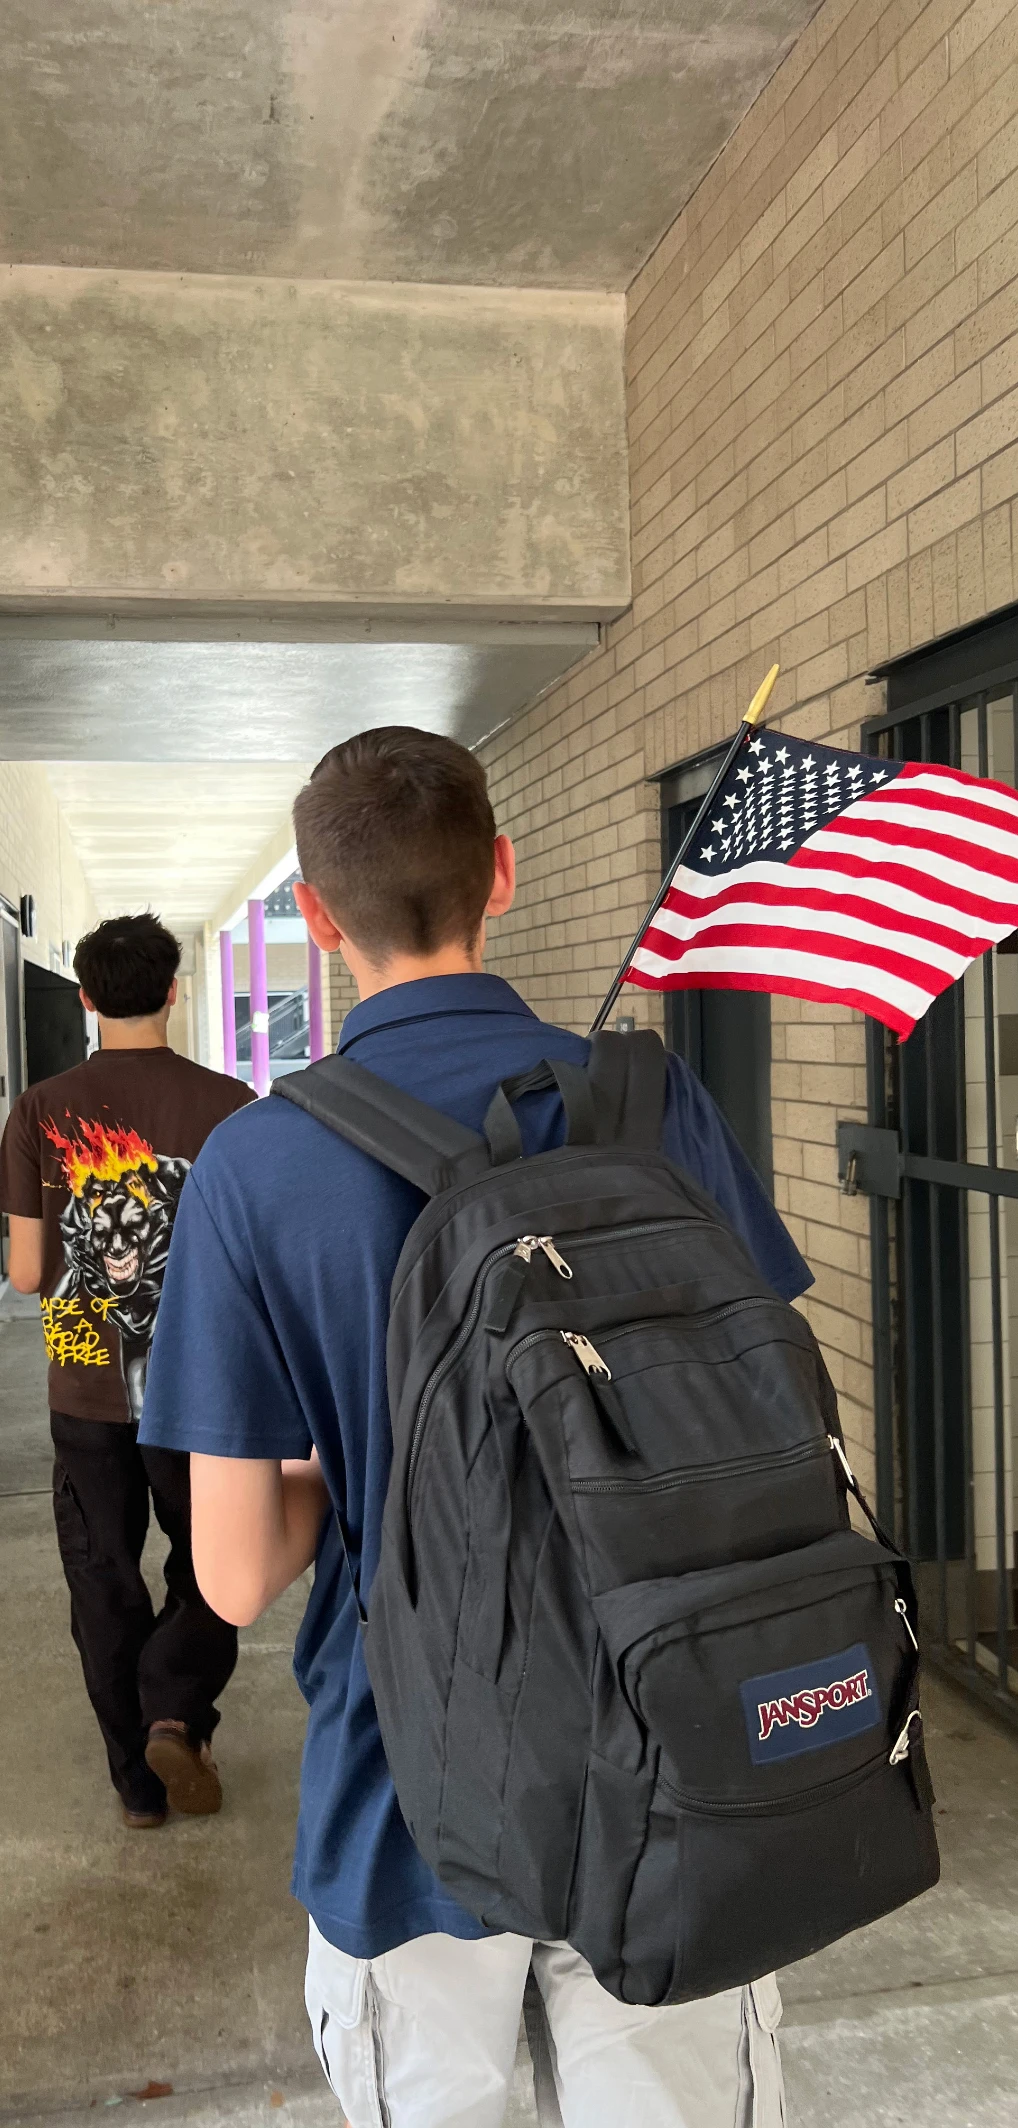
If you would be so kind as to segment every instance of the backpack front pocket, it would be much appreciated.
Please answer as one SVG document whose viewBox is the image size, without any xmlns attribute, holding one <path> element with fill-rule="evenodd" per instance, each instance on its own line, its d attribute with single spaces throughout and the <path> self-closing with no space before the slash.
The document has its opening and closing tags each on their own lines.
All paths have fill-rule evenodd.
<svg viewBox="0 0 1018 2128">
<path fill-rule="evenodd" d="M 591 1594 L 680 1569 L 685 1573 L 809 1546 L 848 1521 L 837 1461 L 838 1435 L 822 1426 L 817 1398 L 823 1369 L 814 1349 L 798 1332 L 774 1336 L 779 1303 L 751 1301 L 693 1319 L 652 1321 L 592 1334 L 592 1340 L 559 1329 L 533 1332 L 513 1350 L 506 1367 L 562 1519 L 581 1547 Z M 824 1413 L 828 1428 L 837 1429 L 836 1406 Z"/>
<path fill-rule="evenodd" d="M 594 1600 L 620 1688 L 658 1751 L 658 1796 L 672 1812 L 679 1882 L 673 1977 L 667 1999 L 676 2003 L 757 1978 L 771 1966 L 777 1916 L 786 1960 L 805 1956 L 935 1884 L 939 1867 L 916 1691 L 914 1604 L 906 1561 L 851 1530 L 778 1558 L 622 1588 Z"/>
<path fill-rule="evenodd" d="M 851 1530 L 773 1559 L 625 1586 L 593 1599 L 595 1610 L 628 1702 L 664 1755 L 662 1774 L 677 1796 L 710 1809 L 728 1811 L 776 1809 L 853 1775 L 894 1746 L 909 1708 L 917 1664 L 906 1596 L 907 1563 Z"/>
</svg>

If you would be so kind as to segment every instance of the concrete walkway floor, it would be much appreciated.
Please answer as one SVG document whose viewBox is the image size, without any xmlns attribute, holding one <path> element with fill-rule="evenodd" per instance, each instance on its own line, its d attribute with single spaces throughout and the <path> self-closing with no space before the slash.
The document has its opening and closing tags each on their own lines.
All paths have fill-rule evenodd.
<svg viewBox="0 0 1018 2128">
<path fill-rule="evenodd" d="M 173 1821 L 159 1833 L 129 1835 L 119 1823 L 70 1633 L 48 1497 L 50 1460 L 37 1309 L 7 1300 L 0 1308 L 0 1703 L 3 1710 L 0 1794 L 0 2118 L 67 2125 L 148 2115 L 151 2128 L 340 2128 L 312 2054 L 301 2000 L 305 1920 L 287 1893 L 304 1711 L 290 1673 L 290 1653 L 303 1595 L 295 1590 L 247 1634 L 216 1742 L 227 1798 L 218 1819 Z M 1018 1745 L 964 1701 L 931 1680 L 925 1695 L 945 1870 L 942 1885 L 918 1904 L 783 1975 L 789 2128 L 1013 2128 L 1018 2118 Z M 535 2121 L 525 2048 L 506 2128 Z M 153 1542 L 147 1562 L 157 1586 L 160 1548 Z"/>
</svg>

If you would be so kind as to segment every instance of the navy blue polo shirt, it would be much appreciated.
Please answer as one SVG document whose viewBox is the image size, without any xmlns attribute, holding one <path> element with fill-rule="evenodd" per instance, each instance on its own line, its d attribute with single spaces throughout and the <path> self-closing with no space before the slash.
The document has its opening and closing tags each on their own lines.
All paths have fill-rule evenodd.
<svg viewBox="0 0 1018 2128">
<path fill-rule="evenodd" d="M 316 1446 L 332 1497 L 342 1503 L 365 1597 L 376 1566 L 392 1443 L 384 1373 L 388 1296 L 402 1242 L 425 1201 L 415 1189 L 286 1101 L 269 1098 L 241 1110 L 213 1131 L 185 1183 L 177 1214 L 148 1376 L 140 1439 L 151 1446 L 238 1458 L 304 1458 Z M 326 1519 L 295 1655 L 295 1674 L 309 1709 L 292 1888 L 328 1941 L 354 1957 L 371 1957 L 431 1931 L 470 1939 L 485 1933 L 436 1880 L 409 1840 L 388 1774 L 358 1633 L 354 1599 L 332 1518 Z M 506 982 L 489 974 L 427 978 L 386 990 L 349 1012 L 339 1048 L 374 1071 L 478 1131 L 497 1083 L 547 1057 L 586 1060 L 586 1040 L 540 1022 Z M 663 1148 L 711 1192 L 775 1290 L 790 1299 L 812 1283 L 808 1270 L 727 1127 L 694 1075 L 673 1058 Z M 559 1095 L 527 1095 L 518 1108 L 526 1153 L 549 1149 L 563 1141 Z"/>
</svg>

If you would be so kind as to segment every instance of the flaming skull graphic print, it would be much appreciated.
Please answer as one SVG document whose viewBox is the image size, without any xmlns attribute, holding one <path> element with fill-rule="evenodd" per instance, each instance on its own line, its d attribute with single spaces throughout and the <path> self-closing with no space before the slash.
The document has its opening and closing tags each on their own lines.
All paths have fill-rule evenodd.
<svg viewBox="0 0 1018 2128">
<path fill-rule="evenodd" d="M 61 1129 L 51 1117 L 40 1125 L 58 1155 L 70 1196 L 59 1221 L 66 1269 L 55 1291 L 41 1303 L 50 1362 L 101 1366 L 110 1364 L 110 1332 L 115 1331 L 131 1419 L 140 1419 L 148 1362 L 177 1202 L 190 1164 L 185 1158 L 161 1156 L 136 1131 L 79 1117 L 75 1135 Z"/>
</svg>

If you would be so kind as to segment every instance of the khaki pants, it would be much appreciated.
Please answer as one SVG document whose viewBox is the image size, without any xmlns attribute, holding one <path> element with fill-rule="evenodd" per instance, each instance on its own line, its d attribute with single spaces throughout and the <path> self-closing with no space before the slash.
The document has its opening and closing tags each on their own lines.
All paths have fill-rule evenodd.
<svg viewBox="0 0 1018 2128">
<path fill-rule="evenodd" d="M 351 2128 L 501 2128 L 511 2085 L 523 1996 L 532 1963 L 540 2010 L 528 2019 L 540 2128 L 784 2128 L 784 2101 L 776 2031 L 782 2008 L 774 1977 L 702 2001 L 658 2010 L 621 2005 L 598 1985 L 588 1965 L 566 1945 L 536 1943 L 510 1934 L 469 1943 L 438 1934 L 420 1938 L 374 1960 L 356 1960 L 330 1946 L 311 1922 L 305 1998 L 318 2057 Z"/>
</svg>

